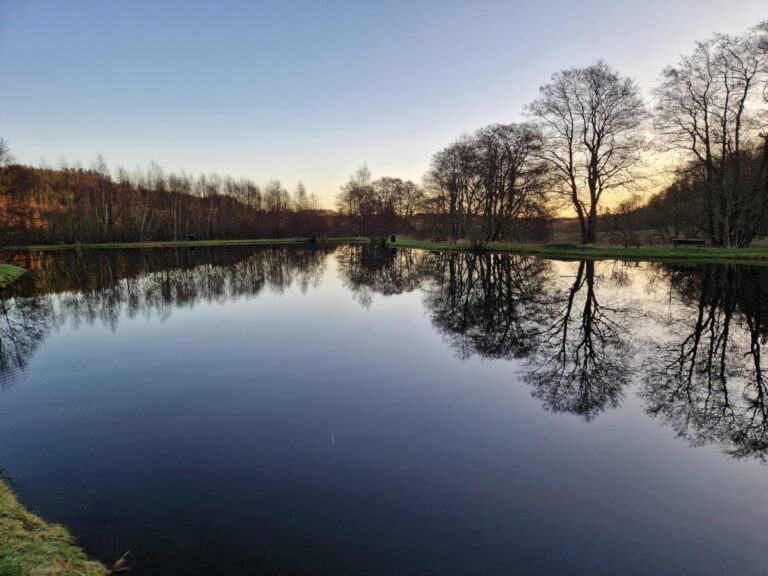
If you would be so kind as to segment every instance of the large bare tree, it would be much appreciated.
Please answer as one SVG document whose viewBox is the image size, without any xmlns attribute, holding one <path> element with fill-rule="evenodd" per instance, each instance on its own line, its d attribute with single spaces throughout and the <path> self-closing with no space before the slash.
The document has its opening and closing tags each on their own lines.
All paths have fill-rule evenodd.
<svg viewBox="0 0 768 576">
<path fill-rule="evenodd" d="M 764 225 L 768 199 L 765 175 L 768 143 L 765 136 L 766 90 L 768 79 L 768 23 L 764 23 L 744 35 L 734 36 L 719 34 L 704 42 L 698 42 L 693 53 L 681 57 L 677 65 L 666 68 L 656 89 L 655 126 L 668 148 L 684 151 L 692 169 L 698 173 L 703 183 L 703 198 L 699 199 L 704 210 L 703 229 L 714 245 L 740 247 L 748 245 Z"/>
<path fill-rule="evenodd" d="M 554 74 L 550 82 L 541 87 L 539 97 L 527 107 L 527 112 L 540 126 L 544 139 L 540 155 L 551 167 L 553 195 L 574 209 L 579 220 L 582 243 L 596 242 L 598 211 L 605 191 L 632 187 L 637 181 L 637 171 L 644 142 L 643 127 L 646 111 L 638 86 L 631 78 L 622 76 L 602 60 L 583 68 L 571 68 Z"/>
</svg>

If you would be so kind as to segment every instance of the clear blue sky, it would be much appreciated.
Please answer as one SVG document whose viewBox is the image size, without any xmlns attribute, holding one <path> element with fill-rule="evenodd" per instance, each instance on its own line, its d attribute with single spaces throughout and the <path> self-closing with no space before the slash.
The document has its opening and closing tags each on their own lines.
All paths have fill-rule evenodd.
<svg viewBox="0 0 768 576">
<path fill-rule="evenodd" d="M 292 189 L 300 179 L 329 206 L 343 181 L 364 162 L 376 177 L 386 175 L 420 179 L 432 154 L 462 133 L 490 123 L 519 121 L 524 104 L 536 96 L 538 87 L 557 70 L 603 58 L 649 91 L 662 68 L 715 31 L 740 33 L 768 16 L 767 0 L 523 1 L 406 1 L 322 0 L 258 2 L 58 0 L 40 1 L 0 0 L 0 131 L 21 163 L 58 165 L 60 158 L 89 165 L 100 151 L 111 165 L 145 166 L 153 159 L 166 169 L 248 176 L 261 183 L 276 177 Z"/>
</svg>

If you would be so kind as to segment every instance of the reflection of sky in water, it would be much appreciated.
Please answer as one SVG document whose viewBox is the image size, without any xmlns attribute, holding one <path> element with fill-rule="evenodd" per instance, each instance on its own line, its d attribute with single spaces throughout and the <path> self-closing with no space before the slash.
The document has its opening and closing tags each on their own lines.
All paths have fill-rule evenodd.
<svg viewBox="0 0 768 576">
<path fill-rule="evenodd" d="M 725 359 L 742 366 L 749 338 L 745 296 L 766 274 L 756 267 L 736 277 L 713 267 L 675 270 L 650 264 L 551 262 L 505 257 L 436 256 L 421 252 L 375 253 L 367 246 L 308 253 L 295 248 L 204 251 L 146 264 L 137 254 L 112 267 L 113 280 L 80 292 L 76 281 L 63 286 L 56 265 L 81 266 L 54 254 L 37 280 L 37 296 L 27 287 L 7 307 L 23 326 L 41 325 L 22 369 L 6 366 L 0 402 L 0 462 L 12 477 L 23 501 L 46 517 L 67 524 L 95 556 L 110 561 L 130 548 L 136 574 L 276 573 L 299 574 L 633 573 L 642 574 L 761 574 L 766 540 L 765 469 L 752 452 L 740 461 L 727 457 L 739 440 L 710 434 L 703 442 L 695 424 L 711 424 L 706 407 L 717 406 L 718 394 L 692 407 L 649 375 L 660 369 L 662 352 L 677 349 L 704 294 L 719 298 L 711 308 L 722 321 L 726 301 L 737 305 L 730 335 L 738 345 Z M 589 413 L 552 413 L 551 394 L 540 394 L 527 375 L 550 347 L 541 342 L 542 327 L 559 325 L 563 308 L 571 299 L 570 331 L 577 350 L 590 290 L 611 328 L 603 334 L 611 363 L 620 360 L 613 350 L 626 350 L 626 382 L 605 382 L 620 389 L 615 408 L 590 386 L 597 378 L 565 391 L 561 381 L 540 382 L 546 389 L 580 393 Z M 731 394 L 734 422 L 743 422 L 743 377 Z M 533 353 L 518 357 L 510 333 L 533 339 Z M 665 397 L 671 405 L 654 419 L 645 411 Z M 45 295 L 46 272 L 62 290 Z M 107 255 L 90 261 L 92 270 L 102 270 Z M 477 354 L 478 349 L 497 351 L 497 360 Z"/>
</svg>

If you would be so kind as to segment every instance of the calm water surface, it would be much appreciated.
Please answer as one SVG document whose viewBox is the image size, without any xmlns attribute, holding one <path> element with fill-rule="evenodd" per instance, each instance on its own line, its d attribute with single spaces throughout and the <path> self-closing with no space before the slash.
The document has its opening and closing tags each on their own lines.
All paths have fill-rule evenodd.
<svg viewBox="0 0 768 576">
<path fill-rule="evenodd" d="M 35 270 L 0 298 L 0 464 L 24 503 L 47 519 L 67 525 L 91 555 L 110 563 L 129 549 L 135 575 L 278 574 L 535 574 L 765 575 L 768 558 L 768 434 L 764 356 L 768 349 L 768 267 L 564 262 L 512 256 L 443 255 L 399 250 L 395 253 L 357 245 L 71 252 L 18 254 L 15 262 Z"/>
</svg>

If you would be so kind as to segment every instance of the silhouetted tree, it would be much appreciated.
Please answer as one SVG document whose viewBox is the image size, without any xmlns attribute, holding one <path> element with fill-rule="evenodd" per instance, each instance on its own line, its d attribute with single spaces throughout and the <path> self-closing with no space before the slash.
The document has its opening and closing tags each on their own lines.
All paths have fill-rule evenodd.
<svg viewBox="0 0 768 576">
<path fill-rule="evenodd" d="M 655 91 L 656 101 L 655 124 L 668 148 L 686 151 L 696 186 L 691 188 L 691 200 L 700 204 L 704 210 L 702 227 L 715 246 L 747 247 L 765 225 L 768 212 L 768 140 L 757 121 L 761 110 L 765 111 L 765 91 L 768 80 L 768 52 L 765 47 L 768 32 L 764 23 L 745 35 L 733 36 L 718 34 L 704 42 L 698 42 L 692 55 L 682 56 L 677 66 L 667 67 L 662 74 L 662 81 Z"/>
<path fill-rule="evenodd" d="M 357 170 L 343 186 L 336 198 L 337 211 L 346 218 L 349 232 L 355 234 L 363 234 L 379 238 L 391 233 L 412 229 L 415 212 L 420 207 L 423 194 L 420 188 L 413 182 L 391 177 L 383 177 L 374 181 L 366 165 Z"/>
<path fill-rule="evenodd" d="M 624 200 L 619 203 L 614 210 L 610 211 L 609 215 L 611 226 L 610 233 L 619 239 L 626 246 L 640 245 L 640 238 L 639 233 L 643 226 L 641 207 L 643 205 L 641 196 L 635 194 Z"/>
<path fill-rule="evenodd" d="M 431 193 L 428 200 L 430 211 L 438 215 L 441 232 L 455 240 L 466 236 L 473 226 L 474 220 L 481 212 L 480 188 L 481 184 L 475 168 L 477 161 L 473 139 L 465 135 L 433 156 L 429 172 L 426 177 Z"/>
<path fill-rule="evenodd" d="M 541 147 L 541 138 L 537 128 L 529 124 L 494 124 L 481 129 L 471 135 L 462 138 L 434 156 L 427 178 L 431 189 L 430 206 L 445 219 L 444 227 L 454 239 L 467 235 L 474 241 L 480 244 L 510 236 L 516 223 L 526 217 L 538 216 L 544 213 L 543 179 L 544 173 L 543 165 L 535 157 Z"/>
<path fill-rule="evenodd" d="M 598 213 L 604 193 L 611 190 L 631 187 L 635 184 L 644 136 L 645 107 L 638 87 L 632 79 L 621 76 L 602 60 L 590 66 L 565 70 L 552 75 L 552 81 L 540 88 L 540 97 L 527 107 L 528 113 L 535 119 L 544 136 L 540 156 L 550 166 L 551 184 L 554 196 L 573 208 L 579 220 L 582 243 L 595 243 L 597 236 Z"/>
</svg>

